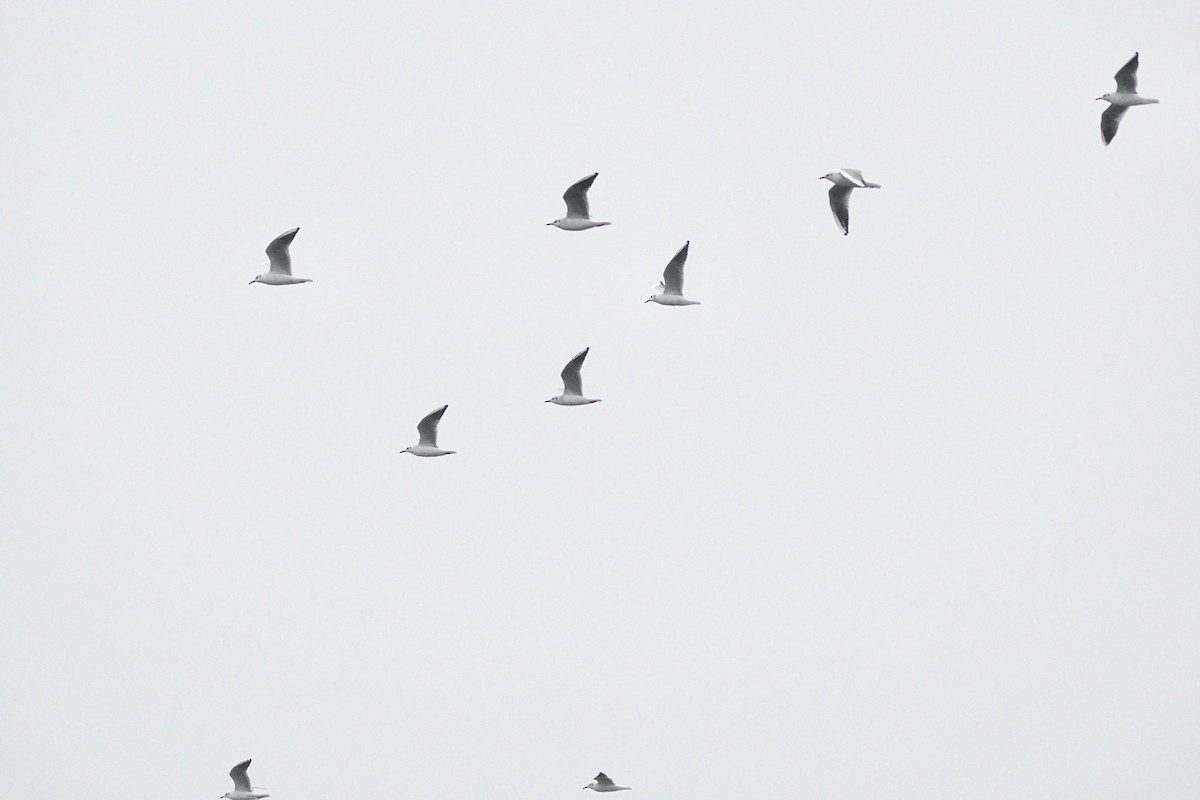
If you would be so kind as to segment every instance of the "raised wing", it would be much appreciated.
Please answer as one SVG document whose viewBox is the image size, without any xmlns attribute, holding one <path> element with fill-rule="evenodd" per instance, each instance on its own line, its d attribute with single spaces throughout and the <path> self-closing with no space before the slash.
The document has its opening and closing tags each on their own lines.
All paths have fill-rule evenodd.
<svg viewBox="0 0 1200 800">
<path fill-rule="evenodd" d="M 857 186 L 860 187 L 865 187 L 867 184 L 860 170 L 847 168 L 843 168 L 839 171 Z"/>
<path fill-rule="evenodd" d="M 614 783 L 607 775 L 602 772 L 597 774 L 594 780 L 598 785 L 614 785 Z"/>
<path fill-rule="evenodd" d="M 845 187 L 834 184 L 829 191 L 830 206 L 836 220 L 843 231 L 844 235 L 848 235 L 849 223 L 849 216 L 848 203 L 849 197 L 854 187 Z"/>
<path fill-rule="evenodd" d="M 683 277 L 683 271 L 688 254 L 690 243 L 689 240 L 675 255 L 665 268 L 663 275 L 663 284 L 666 295 L 682 295 Z"/>
<path fill-rule="evenodd" d="M 589 207 L 587 193 L 599 173 L 593 173 L 570 186 L 563 195 L 567 208 L 567 218 L 589 219 Z"/>
<path fill-rule="evenodd" d="M 291 263 L 289 251 L 289 246 L 300 228 L 296 227 L 282 234 L 272 241 L 265 251 L 270 259 L 270 272 L 291 276 Z"/>
<path fill-rule="evenodd" d="M 252 759 L 247 759 L 233 767 L 229 773 L 234 782 L 236 791 L 245 792 L 252 792 L 251 783 L 248 774 L 248 768 Z"/>
<path fill-rule="evenodd" d="M 1135 54 L 1114 76 L 1117 86 L 1118 93 L 1136 93 L 1137 89 L 1137 71 L 1139 64 L 1139 54 L 1135 52 Z"/>
<path fill-rule="evenodd" d="M 1102 113 L 1101 122 L 1101 127 L 1102 137 L 1105 145 L 1109 144 L 1115 136 L 1121 119 L 1128 109 L 1128 106 L 1123 106 L 1114 104 L 1110 104 L 1108 108 Z"/>
<path fill-rule="evenodd" d="M 423 418 L 417 427 L 419 435 L 419 445 L 437 447 L 437 427 L 440 420 L 447 409 L 449 405 L 444 405 Z"/>
<path fill-rule="evenodd" d="M 581 369 L 590 348 L 586 348 L 568 362 L 560 374 L 564 385 L 564 395 L 582 396 L 582 388 Z"/>
</svg>

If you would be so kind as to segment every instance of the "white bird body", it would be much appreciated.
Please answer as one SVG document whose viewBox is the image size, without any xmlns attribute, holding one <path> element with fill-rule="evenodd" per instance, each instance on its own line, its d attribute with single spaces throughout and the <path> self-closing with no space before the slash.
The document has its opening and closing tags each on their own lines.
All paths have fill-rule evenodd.
<svg viewBox="0 0 1200 800">
<path fill-rule="evenodd" d="M 1102 141 L 1107 146 L 1116 135 L 1120 121 L 1129 107 L 1137 105 L 1158 104 L 1159 100 L 1142 96 L 1137 93 L 1137 71 L 1139 64 L 1139 53 L 1136 53 L 1114 76 L 1117 86 L 1117 92 L 1107 93 L 1096 99 L 1110 102 L 1109 107 L 1102 113 L 1101 122 Z"/>
<path fill-rule="evenodd" d="M 276 237 L 268 246 L 266 252 L 270 259 L 270 269 L 268 273 L 258 275 L 250 284 L 257 282 L 269 285 L 290 285 L 311 282 L 311 279 L 293 277 L 291 271 L 291 263 L 289 247 L 299 230 L 298 226 Z"/>
<path fill-rule="evenodd" d="M 570 186 L 562 196 L 567 206 L 567 216 L 546 224 L 568 231 L 579 231 L 612 224 L 608 222 L 591 220 L 587 192 L 599 173 L 593 173 Z"/>
<path fill-rule="evenodd" d="M 617 785 L 601 771 L 593 781 L 586 786 L 581 788 L 587 789 L 591 789 L 598 792 L 612 792 L 624 790 L 630 790 L 630 787 Z"/>
<path fill-rule="evenodd" d="M 663 278 L 656 291 L 646 302 L 654 302 L 661 305 L 678 306 L 696 305 L 700 302 L 684 298 L 682 294 L 683 276 L 683 271 L 689 251 L 690 241 L 681 248 L 668 264 L 664 271 Z"/>
<path fill-rule="evenodd" d="M 836 172 L 832 172 L 818 178 L 828 180 L 833 184 L 829 191 L 830 207 L 839 226 L 843 231 L 844 235 L 848 235 L 849 225 L 849 214 L 848 203 L 851 192 L 856 188 L 882 188 L 879 184 L 868 182 L 863 177 L 861 171 L 854 169 L 844 168 Z"/>
<path fill-rule="evenodd" d="M 565 217 L 548 224 L 567 231 L 580 231 L 598 227 L 610 225 L 612 223 L 605 221 L 596 221 L 588 219 Z"/>
<path fill-rule="evenodd" d="M 700 301 L 690 300 L 678 295 L 667 294 L 660 290 L 649 299 L 659 304 L 669 306 L 684 306 L 700 304 Z"/>
<path fill-rule="evenodd" d="M 564 388 L 561 394 L 546 401 L 552 403 L 563 406 L 580 406 L 600 402 L 600 400 L 584 397 L 582 391 L 582 383 L 581 368 L 590 348 L 586 348 L 570 360 L 561 372 Z"/>
<path fill-rule="evenodd" d="M 562 406 L 580 406 L 600 402 L 600 399 L 593 399 L 580 396 L 561 395 L 546 401 L 552 403 Z"/>
<path fill-rule="evenodd" d="M 252 759 L 248 759 L 233 767 L 229 773 L 235 784 L 235 790 L 227 793 L 221 797 L 230 800 L 259 800 L 270 796 L 265 793 L 255 791 L 251 784 L 248 774 L 248 768 Z"/>
<path fill-rule="evenodd" d="M 449 405 L 444 405 L 424 417 L 418 425 L 419 444 L 406 448 L 402 453 L 409 453 L 422 457 L 435 457 L 453 454 L 457 451 L 440 449 L 437 445 L 437 426 Z"/>
</svg>

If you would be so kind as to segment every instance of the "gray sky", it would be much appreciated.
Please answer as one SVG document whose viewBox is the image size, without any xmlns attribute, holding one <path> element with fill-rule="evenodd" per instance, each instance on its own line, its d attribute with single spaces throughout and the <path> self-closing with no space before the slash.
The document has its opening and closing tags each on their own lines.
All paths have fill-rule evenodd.
<svg viewBox="0 0 1200 800">
<path fill-rule="evenodd" d="M 8 3 L 1 5 L 0 356 L 3 366 L 0 580 L 5 791 L 13 797 L 213 798 L 230 789 L 229 766 L 253 756 L 251 777 L 278 799 L 569 800 L 601 769 L 645 800 L 1193 797 L 1200 788 L 1198 394 L 1200 22 L 1196 3 L 995 4 L 399 3 Z M 1099 141 L 1100 96 L 1133 51 L 1141 51 L 1140 90 L 1163 103 L 1130 110 L 1110 148 Z M 566 186 L 596 170 L 591 209 L 613 226 L 576 234 L 552 229 Z M 854 193 L 850 237 L 837 231 L 820 174 L 855 166 L 884 188 Z M 300 225 L 291 253 L 303 287 L 251 286 L 272 237 Z M 690 238 L 686 309 L 644 305 L 668 259 Z M 401 455 L 422 415 L 446 402 L 440 443 L 460 454 L 431 461 Z M 553 407 L 561 365 L 586 345 L 588 408 Z"/>
</svg>

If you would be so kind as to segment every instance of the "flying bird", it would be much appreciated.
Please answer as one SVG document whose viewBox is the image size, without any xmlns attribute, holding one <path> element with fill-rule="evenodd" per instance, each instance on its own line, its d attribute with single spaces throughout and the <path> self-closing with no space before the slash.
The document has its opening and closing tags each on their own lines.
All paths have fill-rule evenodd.
<svg viewBox="0 0 1200 800">
<path fill-rule="evenodd" d="M 1146 104 L 1158 104 L 1159 100 L 1140 96 L 1137 92 L 1137 72 L 1139 64 L 1139 54 L 1135 52 L 1134 56 L 1114 75 L 1117 86 L 1117 92 L 1107 93 L 1096 99 L 1109 101 L 1110 105 L 1101 115 L 1101 131 L 1104 144 L 1108 145 L 1116 135 L 1120 121 L 1130 106 Z"/>
<path fill-rule="evenodd" d="M 663 305 L 683 306 L 699 304 L 699 301 L 688 300 L 682 296 L 683 276 L 683 270 L 688 255 L 690 240 L 678 251 L 668 264 L 663 273 L 663 278 L 656 291 L 646 302 L 653 302 Z"/>
<path fill-rule="evenodd" d="M 593 173 L 570 186 L 563 195 L 567 208 L 566 216 L 547 224 L 569 231 L 579 231 L 612 224 L 610 222 L 594 221 L 590 219 L 587 193 L 599 173 Z"/>
<path fill-rule="evenodd" d="M 291 271 L 291 262 L 289 247 L 299 230 L 298 226 L 282 234 L 272 241 L 265 251 L 270 260 L 270 269 L 268 273 L 258 275 L 250 284 L 257 282 L 270 285 L 287 285 L 311 282 L 311 279 L 293 277 Z"/>
<path fill-rule="evenodd" d="M 565 406 L 577 406 L 600 402 L 600 400 L 583 397 L 581 372 L 582 366 L 590 348 L 585 348 L 568 362 L 561 372 L 564 388 L 561 394 L 546 401 L 550 403 Z"/>
<path fill-rule="evenodd" d="M 591 783 L 581 788 L 586 789 L 591 789 L 598 792 L 611 792 L 630 789 L 630 787 L 616 785 L 605 773 L 600 772 Z"/>
<path fill-rule="evenodd" d="M 252 786 L 248 774 L 248 768 L 252 759 L 248 759 L 232 767 L 229 775 L 234 780 L 235 790 L 227 793 L 221 797 L 230 800 L 259 800 L 270 796 L 266 793 L 256 792 Z"/>
<path fill-rule="evenodd" d="M 848 203 L 851 192 L 856 188 L 882 188 L 879 184 L 868 182 L 863 177 L 860 170 L 844 168 L 838 171 L 827 174 L 818 179 L 831 181 L 832 185 L 829 191 L 830 206 L 838 224 L 843 231 L 844 235 L 848 235 L 849 227 L 849 214 Z"/>
<path fill-rule="evenodd" d="M 437 430 L 438 424 L 449 405 L 444 405 L 427 415 L 421 420 L 417 427 L 419 435 L 419 444 L 404 449 L 403 453 L 411 453 L 417 456 L 426 457 L 433 457 L 453 454 L 457 451 L 440 449 L 437 445 Z"/>
</svg>

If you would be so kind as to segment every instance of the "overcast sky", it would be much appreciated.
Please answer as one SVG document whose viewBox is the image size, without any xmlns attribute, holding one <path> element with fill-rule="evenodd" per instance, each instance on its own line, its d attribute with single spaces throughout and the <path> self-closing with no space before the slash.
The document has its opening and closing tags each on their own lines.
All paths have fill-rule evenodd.
<svg viewBox="0 0 1200 800">
<path fill-rule="evenodd" d="M 8 797 L 210 800 L 231 789 L 229 767 L 252 756 L 251 779 L 278 800 L 570 800 L 601 769 L 643 800 L 1195 797 L 1200 788 L 1200 423 L 1200 195 L 1200 7 L 1195 3 L 779 3 L 27 2 L 0 5 L 0 350 L 5 400 L 0 406 L 0 741 Z M 1140 90 L 1162 104 L 1129 110 L 1111 147 L 1100 143 L 1100 96 L 1135 50 L 1141 52 Z M 573 234 L 553 228 L 567 185 L 596 170 L 592 214 L 612 226 Z M 852 194 L 850 236 L 837 230 L 821 174 L 854 166 L 884 188 Z M 273 237 L 298 225 L 293 267 L 310 285 L 252 286 Z M 685 309 L 645 304 L 670 257 L 690 239 Z M 440 460 L 401 455 L 422 415 L 445 403 Z M 586 407 L 554 407 L 562 365 L 586 345 Z"/>
</svg>

